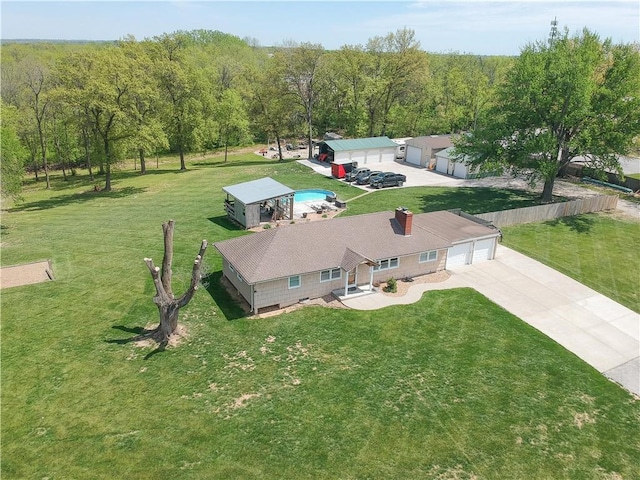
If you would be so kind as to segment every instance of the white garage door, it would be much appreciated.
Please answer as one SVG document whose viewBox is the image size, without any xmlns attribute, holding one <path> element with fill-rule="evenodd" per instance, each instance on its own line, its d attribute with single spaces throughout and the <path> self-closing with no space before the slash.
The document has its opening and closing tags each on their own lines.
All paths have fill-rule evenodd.
<svg viewBox="0 0 640 480">
<path fill-rule="evenodd" d="M 396 153 L 396 149 L 395 148 L 391 150 L 382 150 L 381 155 L 381 162 L 385 163 L 392 162 L 395 160 Z"/>
<path fill-rule="evenodd" d="M 416 165 L 421 165 L 422 149 L 409 145 L 406 148 L 406 162 Z"/>
<path fill-rule="evenodd" d="M 466 243 L 453 246 L 448 249 L 446 264 L 445 268 L 448 268 L 467 264 L 468 262 L 469 253 L 471 249 L 471 242 Z"/>
<path fill-rule="evenodd" d="M 483 261 L 490 260 L 493 253 L 495 238 L 476 241 L 474 245 L 472 264 Z"/>
<path fill-rule="evenodd" d="M 381 158 L 380 151 L 378 150 L 368 150 L 365 152 L 366 156 L 365 163 L 368 164 L 379 163 L 381 162 Z"/>
<path fill-rule="evenodd" d="M 357 162 L 358 166 L 362 166 L 362 165 L 366 164 L 366 159 L 365 152 L 363 151 L 352 151 L 354 152 L 350 152 L 350 158 L 352 162 Z"/>
<path fill-rule="evenodd" d="M 466 178 L 467 176 L 467 167 L 464 163 L 456 162 L 454 164 L 453 176 L 459 178 Z"/>
<path fill-rule="evenodd" d="M 449 162 L 448 159 L 441 157 L 436 157 L 436 171 L 442 173 L 447 174 L 448 166 Z"/>
</svg>

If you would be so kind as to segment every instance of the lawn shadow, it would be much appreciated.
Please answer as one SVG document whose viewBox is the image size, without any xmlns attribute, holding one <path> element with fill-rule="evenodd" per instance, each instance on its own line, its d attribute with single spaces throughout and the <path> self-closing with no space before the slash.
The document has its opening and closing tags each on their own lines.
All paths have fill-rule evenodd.
<svg viewBox="0 0 640 480">
<path fill-rule="evenodd" d="M 158 341 L 158 332 L 157 328 L 151 329 L 147 329 L 143 327 L 129 327 L 122 325 L 115 325 L 111 328 L 129 333 L 134 333 L 135 335 L 129 338 L 105 340 L 105 343 L 123 345 L 134 342 L 151 340 L 157 343 L 158 347 L 153 350 L 146 355 L 145 354 L 144 360 L 150 359 L 153 356 L 166 350 L 168 343 L 166 340 Z"/>
<path fill-rule="evenodd" d="M 545 222 L 546 225 L 555 226 L 562 224 L 570 228 L 569 229 L 578 233 L 589 233 L 595 223 L 593 218 L 585 215 L 578 215 L 572 216 L 563 217 Z"/>
<path fill-rule="evenodd" d="M 240 225 L 230 220 L 228 216 L 223 215 L 221 216 L 213 217 L 209 217 L 208 220 L 217 225 L 227 230 L 236 231 L 244 230 Z"/>
<path fill-rule="evenodd" d="M 131 187 L 115 188 L 112 192 L 90 190 L 83 192 L 66 195 L 61 195 L 47 199 L 20 204 L 9 209 L 8 212 L 19 212 L 45 210 L 57 207 L 65 206 L 73 204 L 82 203 L 102 198 L 111 199 L 121 198 L 146 192 L 146 188 Z"/>
<path fill-rule="evenodd" d="M 534 206 L 541 203 L 539 194 L 524 190 L 489 188 L 462 187 L 453 189 L 448 189 L 436 195 L 424 195 L 422 199 L 421 212 L 428 212 L 461 208 L 465 213 L 475 214 Z M 564 201 L 567 199 L 560 197 L 555 197 L 553 202 Z"/>
<path fill-rule="evenodd" d="M 223 283 L 223 271 L 216 271 L 202 278 L 202 283 L 211 297 L 227 320 L 234 320 L 247 317 L 248 313 L 240 304 L 245 300 L 238 295 L 234 299 Z"/>
</svg>

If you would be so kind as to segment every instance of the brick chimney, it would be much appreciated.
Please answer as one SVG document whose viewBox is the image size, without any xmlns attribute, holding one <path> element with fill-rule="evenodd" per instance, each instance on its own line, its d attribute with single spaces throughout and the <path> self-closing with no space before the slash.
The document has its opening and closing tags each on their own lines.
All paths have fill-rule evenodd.
<svg viewBox="0 0 640 480">
<path fill-rule="evenodd" d="M 405 207 L 398 207 L 395 211 L 395 218 L 401 227 L 402 231 L 405 236 L 410 236 L 412 231 L 412 224 L 413 214 Z"/>
</svg>

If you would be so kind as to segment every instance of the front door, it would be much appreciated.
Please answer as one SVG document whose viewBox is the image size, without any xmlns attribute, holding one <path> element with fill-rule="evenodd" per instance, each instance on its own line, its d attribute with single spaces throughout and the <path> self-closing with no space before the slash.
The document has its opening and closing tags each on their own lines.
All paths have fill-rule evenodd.
<svg viewBox="0 0 640 480">
<path fill-rule="evenodd" d="M 357 267 L 352 270 L 348 272 L 348 276 L 347 287 L 349 290 L 355 288 L 357 285 Z"/>
</svg>

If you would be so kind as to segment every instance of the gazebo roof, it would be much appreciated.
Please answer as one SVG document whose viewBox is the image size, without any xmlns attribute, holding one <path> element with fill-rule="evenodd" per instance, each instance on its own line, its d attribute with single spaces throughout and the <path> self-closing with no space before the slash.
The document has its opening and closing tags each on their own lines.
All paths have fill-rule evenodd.
<svg viewBox="0 0 640 480">
<path fill-rule="evenodd" d="M 261 202 L 275 198 L 292 195 L 295 191 L 269 177 L 260 179 L 239 184 L 223 187 L 223 191 L 232 196 L 237 200 L 246 205 Z"/>
</svg>

